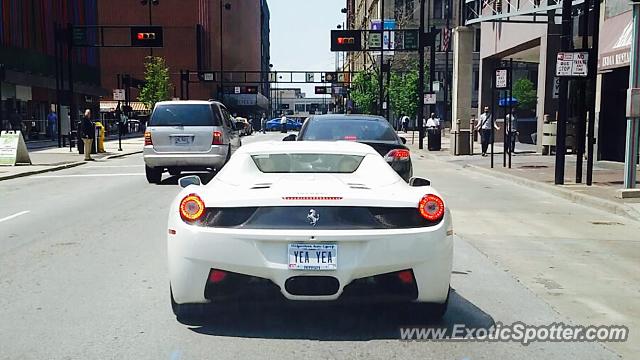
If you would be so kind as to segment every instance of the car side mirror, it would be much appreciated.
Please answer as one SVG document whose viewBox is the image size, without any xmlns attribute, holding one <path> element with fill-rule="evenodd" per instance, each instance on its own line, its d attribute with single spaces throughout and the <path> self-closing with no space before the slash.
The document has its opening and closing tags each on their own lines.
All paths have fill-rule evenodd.
<svg viewBox="0 0 640 360">
<path fill-rule="evenodd" d="M 297 138 L 295 134 L 291 134 L 289 135 L 284 138 L 283 137 L 283 141 L 296 141 Z"/>
<path fill-rule="evenodd" d="M 429 179 L 418 177 L 411 177 L 409 181 L 409 185 L 413 187 L 429 186 L 431 185 L 431 181 Z"/>
<path fill-rule="evenodd" d="M 183 188 L 185 188 L 190 185 L 200 186 L 201 185 L 201 181 L 199 177 L 194 175 L 189 175 L 191 176 L 186 176 L 179 179 L 179 185 Z"/>
<path fill-rule="evenodd" d="M 407 143 L 407 139 L 403 137 L 400 137 L 402 143 L 405 144 Z"/>
</svg>

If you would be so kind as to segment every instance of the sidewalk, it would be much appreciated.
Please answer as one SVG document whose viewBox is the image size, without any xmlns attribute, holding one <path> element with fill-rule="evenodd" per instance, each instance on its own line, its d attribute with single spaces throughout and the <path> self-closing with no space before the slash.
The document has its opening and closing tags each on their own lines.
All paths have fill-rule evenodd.
<svg viewBox="0 0 640 360">
<path fill-rule="evenodd" d="M 62 148 L 50 147 L 45 149 L 29 149 L 29 154 L 31 159 L 32 165 L 6 166 L 0 167 L 0 181 L 20 177 L 46 172 L 55 171 L 63 169 L 82 165 L 88 162 L 83 161 L 83 155 L 79 154 L 76 147 L 70 152 L 68 147 Z M 92 157 L 98 161 L 104 161 L 109 159 L 138 153 L 142 152 L 144 140 L 142 137 L 122 139 L 122 151 L 118 151 L 118 140 L 105 141 L 105 153 L 93 154 Z"/>
<path fill-rule="evenodd" d="M 509 180 L 535 189 L 544 191 L 584 205 L 596 207 L 638 220 L 640 219 L 640 199 L 621 199 L 617 197 L 617 191 L 623 187 L 623 163 L 600 161 L 594 162 L 593 173 L 593 186 L 586 186 L 586 159 L 583 163 L 583 173 L 582 184 L 577 184 L 575 180 L 576 170 L 576 155 L 567 155 L 565 162 L 565 185 L 555 185 L 555 156 L 536 154 L 534 145 L 517 143 L 515 153 L 512 157 L 512 168 L 503 167 L 503 144 L 494 143 L 494 169 L 491 168 L 491 156 L 481 157 L 480 143 L 474 143 L 474 155 L 454 156 L 450 153 L 451 144 L 449 135 L 442 138 L 442 151 L 428 151 L 426 141 L 423 150 L 418 150 L 418 139 L 416 134 L 412 145 L 411 132 L 398 134 L 407 138 L 407 145 L 413 153 L 423 154 L 430 158 L 464 167 L 470 170 L 480 172 L 487 175 Z"/>
</svg>

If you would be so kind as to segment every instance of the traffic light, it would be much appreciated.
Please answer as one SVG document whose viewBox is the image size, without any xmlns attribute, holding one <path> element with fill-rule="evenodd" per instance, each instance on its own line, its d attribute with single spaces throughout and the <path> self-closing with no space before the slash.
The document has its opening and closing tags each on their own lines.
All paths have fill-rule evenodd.
<svg viewBox="0 0 640 360">
<path fill-rule="evenodd" d="M 160 26 L 131 26 L 131 47 L 163 47 L 163 28 Z"/>
<path fill-rule="evenodd" d="M 258 92 L 258 87 L 256 86 L 246 86 L 241 89 L 241 93 L 244 94 L 257 94 Z"/>
<path fill-rule="evenodd" d="M 331 30 L 331 51 L 362 51 L 362 36 L 360 30 Z"/>
<path fill-rule="evenodd" d="M 316 86 L 315 89 L 315 94 L 330 94 L 331 92 L 331 87 L 320 86 Z"/>
</svg>

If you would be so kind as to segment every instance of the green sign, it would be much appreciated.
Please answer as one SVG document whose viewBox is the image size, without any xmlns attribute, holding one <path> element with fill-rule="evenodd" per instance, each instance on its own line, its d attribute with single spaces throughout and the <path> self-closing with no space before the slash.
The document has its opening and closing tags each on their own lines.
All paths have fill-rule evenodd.
<svg viewBox="0 0 640 360">
<path fill-rule="evenodd" d="M 414 30 L 407 30 L 409 31 L 404 31 L 404 49 L 409 50 L 414 50 L 418 49 L 418 31 Z"/>
</svg>

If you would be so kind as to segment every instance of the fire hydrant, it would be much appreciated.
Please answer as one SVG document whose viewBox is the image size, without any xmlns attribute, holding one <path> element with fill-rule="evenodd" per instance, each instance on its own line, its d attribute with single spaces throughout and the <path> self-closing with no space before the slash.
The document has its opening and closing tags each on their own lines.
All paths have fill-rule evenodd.
<svg viewBox="0 0 640 360">
<path fill-rule="evenodd" d="M 99 132 L 97 141 L 98 141 L 97 145 L 97 149 L 98 153 L 102 153 L 106 152 L 104 148 L 105 130 L 105 128 L 102 123 L 98 121 L 95 124 L 96 127 L 99 128 Z"/>
</svg>

